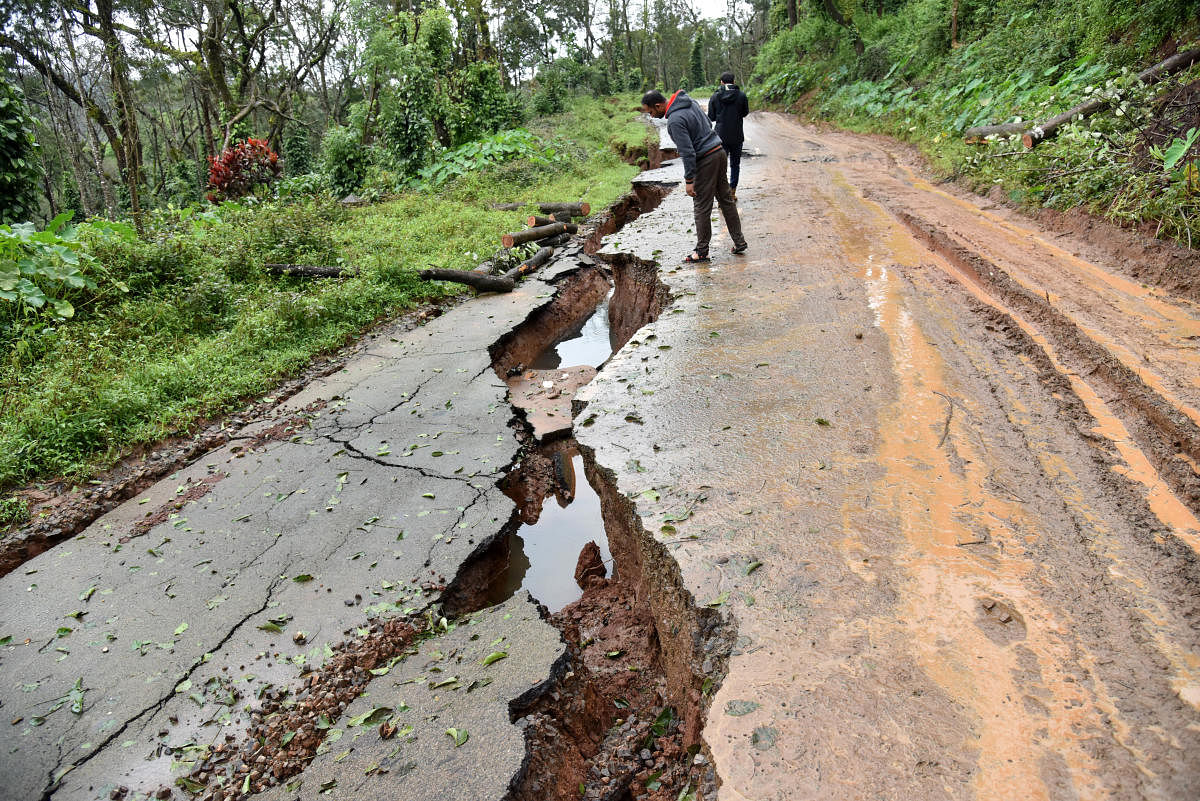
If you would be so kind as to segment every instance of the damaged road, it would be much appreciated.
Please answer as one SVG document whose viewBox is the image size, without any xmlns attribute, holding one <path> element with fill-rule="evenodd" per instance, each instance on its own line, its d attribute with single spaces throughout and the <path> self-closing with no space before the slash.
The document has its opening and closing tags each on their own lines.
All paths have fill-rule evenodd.
<svg viewBox="0 0 1200 801">
<path fill-rule="evenodd" d="M 1035 223 L 993 202 L 925 182 L 903 149 L 878 139 L 815 131 L 776 114 L 750 116 L 740 202 L 751 251 L 742 258 L 723 253 L 719 231 L 711 265 L 680 264 L 693 243 L 691 206 L 676 163 L 645 174 L 578 245 L 509 294 L 479 296 L 410 331 L 382 329 L 356 358 L 286 400 L 275 423 L 264 420 L 0 578 L 0 699 L 7 727 L 0 780 L 10 798 L 405 799 L 1180 798 L 1200 795 L 1200 522 L 1200 339 L 1194 258 L 1065 219 Z"/>
<path fill-rule="evenodd" d="M 1200 596 L 1197 410 L 1200 406 L 1200 312 L 1194 302 L 1197 256 L 1163 249 L 1098 225 L 1077 235 L 1071 220 L 1030 221 L 994 202 L 924 182 L 903 149 L 880 139 L 816 131 L 779 115 L 755 114 L 748 119 L 747 141 L 764 155 L 743 166 L 740 206 L 751 249 L 746 257 L 720 256 L 698 269 L 678 263 L 692 245 L 690 200 L 678 192 L 613 238 L 599 256 L 658 264 L 675 302 L 615 357 L 577 399 L 588 422 L 576 435 L 631 500 L 645 529 L 671 553 L 696 604 L 719 610 L 736 632 L 735 647 L 701 732 L 714 760 L 722 799 L 869 798 L 1189 798 L 1200 794 Z"/>
</svg>

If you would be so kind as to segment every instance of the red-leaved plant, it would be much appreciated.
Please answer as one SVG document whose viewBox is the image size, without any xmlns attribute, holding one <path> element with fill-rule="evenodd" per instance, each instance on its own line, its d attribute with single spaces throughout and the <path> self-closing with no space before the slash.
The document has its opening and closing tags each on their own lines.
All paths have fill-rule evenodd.
<svg viewBox="0 0 1200 801">
<path fill-rule="evenodd" d="M 250 138 L 226 148 L 218 157 L 209 157 L 210 169 L 208 199 L 212 202 L 240 198 L 250 194 L 259 186 L 269 184 L 281 176 L 281 168 L 278 155 L 269 148 L 266 140 Z"/>
</svg>

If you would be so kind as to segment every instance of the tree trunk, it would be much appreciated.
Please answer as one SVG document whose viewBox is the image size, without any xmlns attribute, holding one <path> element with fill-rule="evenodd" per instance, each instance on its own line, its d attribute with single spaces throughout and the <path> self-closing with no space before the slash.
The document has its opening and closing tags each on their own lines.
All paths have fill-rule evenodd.
<svg viewBox="0 0 1200 801">
<path fill-rule="evenodd" d="M 1027 131 L 1021 139 L 1027 149 L 1033 148 L 1040 142 L 1053 137 L 1061 127 L 1077 118 L 1084 119 L 1108 106 L 1111 101 L 1110 97 L 1095 97 L 1051 118 Z M 1139 73 L 1137 77 L 1141 82 L 1149 85 L 1188 68 L 1200 58 L 1200 49 L 1193 49 L 1173 56 Z"/>
<path fill-rule="evenodd" d="M 481 292 L 511 292 L 515 287 L 515 278 L 507 275 L 501 276 L 485 275 L 471 271 L 435 268 L 420 271 L 419 276 L 425 280 L 437 280 L 461 283 L 472 287 Z"/>
<path fill-rule="evenodd" d="M 959 0 L 952 0 L 950 25 L 951 45 L 952 48 L 958 48 L 958 43 L 957 37 L 958 29 Z"/>
<path fill-rule="evenodd" d="M 115 32 L 113 0 L 97 0 L 96 13 L 110 70 L 110 76 L 118 113 L 118 124 L 121 135 L 121 145 L 124 155 L 123 175 L 129 192 L 131 209 L 134 225 L 140 236 L 145 233 L 140 198 L 140 191 L 142 179 L 142 159 L 140 135 L 137 119 L 137 105 L 129 79 L 129 74 L 123 46 Z"/>
<path fill-rule="evenodd" d="M 471 286 L 481 292 L 508 292 L 514 289 L 518 278 L 532 272 L 549 261 L 554 251 L 553 247 L 542 247 L 535 255 L 525 262 L 501 276 L 495 276 L 477 271 L 458 270 L 435 268 L 420 271 L 419 276 L 425 280 L 440 280 L 460 283 Z"/>
</svg>

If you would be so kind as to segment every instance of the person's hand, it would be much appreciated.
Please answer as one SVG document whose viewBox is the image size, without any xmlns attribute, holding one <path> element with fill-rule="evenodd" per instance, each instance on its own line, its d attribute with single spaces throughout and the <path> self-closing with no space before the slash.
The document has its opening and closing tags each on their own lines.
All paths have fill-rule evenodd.
<svg viewBox="0 0 1200 801">
<path fill-rule="evenodd" d="M 693 182 L 685 182 L 685 191 L 688 196 L 695 197 L 695 190 Z"/>
</svg>

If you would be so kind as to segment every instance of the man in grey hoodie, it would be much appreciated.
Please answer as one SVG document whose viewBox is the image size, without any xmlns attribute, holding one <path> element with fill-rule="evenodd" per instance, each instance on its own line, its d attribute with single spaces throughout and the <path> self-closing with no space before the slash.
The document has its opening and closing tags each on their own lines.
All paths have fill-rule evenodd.
<svg viewBox="0 0 1200 801">
<path fill-rule="evenodd" d="M 667 98 L 656 90 L 651 90 L 642 97 L 642 109 L 656 118 L 666 117 L 668 131 L 683 161 L 686 193 L 693 198 L 694 213 L 697 242 L 695 250 L 683 260 L 690 263 L 708 261 L 711 236 L 711 211 L 715 197 L 734 243 L 733 254 L 742 254 L 749 248 L 742 231 L 740 219 L 727 176 L 728 161 L 721 142 L 704 111 L 681 90 Z"/>
</svg>

